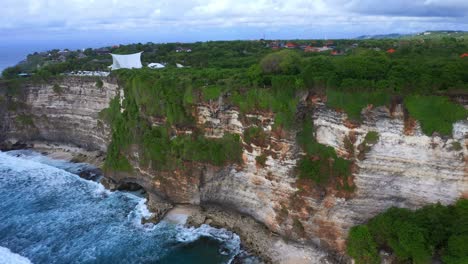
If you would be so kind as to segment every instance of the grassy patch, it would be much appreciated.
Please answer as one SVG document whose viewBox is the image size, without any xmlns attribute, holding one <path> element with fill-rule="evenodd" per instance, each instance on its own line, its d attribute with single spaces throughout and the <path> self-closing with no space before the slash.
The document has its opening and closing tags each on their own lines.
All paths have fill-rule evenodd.
<svg viewBox="0 0 468 264">
<path fill-rule="evenodd" d="M 208 101 L 210 100 L 214 100 L 218 99 L 221 95 L 221 88 L 218 86 L 208 86 L 202 90 L 204 100 Z"/>
<path fill-rule="evenodd" d="M 462 119 L 466 119 L 468 115 L 468 111 L 461 106 L 450 101 L 448 98 L 439 96 L 420 96 L 417 95 L 413 96 L 409 96 L 405 98 L 405 105 L 411 116 L 420 121 L 423 132 L 427 135 L 432 135 L 435 131 L 443 135 L 452 135 L 453 123 Z"/>
<path fill-rule="evenodd" d="M 374 106 L 378 106 L 387 105 L 390 101 L 390 94 L 383 92 L 346 92 L 338 91 L 331 89 L 327 89 L 327 105 L 330 107 L 344 110 L 347 114 L 349 119 L 357 121 L 361 119 L 361 112 L 364 108 L 370 104 Z"/>
</svg>

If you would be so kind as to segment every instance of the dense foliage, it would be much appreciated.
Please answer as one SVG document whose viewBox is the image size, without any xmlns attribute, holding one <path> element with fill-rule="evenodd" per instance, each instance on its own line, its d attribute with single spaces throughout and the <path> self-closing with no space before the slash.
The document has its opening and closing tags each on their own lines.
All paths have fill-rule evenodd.
<svg viewBox="0 0 468 264">
<path fill-rule="evenodd" d="M 370 220 L 368 224 L 353 227 L 350 231 L 348 241 L 348 254 L 354 258 L 358 264 L 367 263 L 380 263 L 378 249 L 389 249 L 395 254 L 399 261 L 410 261 L 414 263 L 430 263 L 433 257 L 440 258 L 447 264 L 459 264 L 468 263 L 468 200 L 462 199 L 453 206 L 443 206 L 439 204 L 426 206 L 416 211 L 398 208 L 391 208 Z"/>
<path fill-rule="evenodd" d="M 291 128 L 297 103 L 296 92 L 302 89 L 311 89 L 328 96 L 328 106 L 344 110 L 352 120 L 359 121 L 362 109 L 369 105 L 377 106 L 389 104 L 393 96 L 408 97 L 406 103 L 412 116 L 423 123 L 424 132 L 430 134 L 435 131 L 444 134 L 449 134 L 450 130 L 448 123 L 465 118 L 466 114 L 458 109 L 454 115 L 436 120 L 430 120 L 433 113 L 422 109 L 436 102 L 441 114 L 457 108 L 453 102 L 434 99 L 429 96 L 452 95 L 466 95 L 468 88 L 468 58 L 461 58 L 460 54 L 468 52 L 468 40 L 461 35 L 445 35 L 434 32 L 435 39 L 432 35 L 400 39 L 334 40 L 333 47 L 343 56 L 332 56 L 328 53 L 307 53 L 299 49 L 274 51 L 268 47 L 271 41 L 217 41 L 211 42 L 154 44 L 154 43 L 123 45 L 108 47 L 104 50 L 66 51 L 53 50 L 45 53 L 30 54 L 25 63 L 4 70 L 4 77 L 13 78 L 20 72 L 32 72 L 35 80 L 46 80 L 52 76 L 71 71 L 82 70 L 106 70 L 111 61 L 108 52 L 120 54 L 143 51 L 142 60 L 144 65 L 150 62 L 166 62 L 170 73 L 175 73 L 174 78 L 188 79 L 172 70 L 185 73 L 188 69 L 175 69 L 175 62 L 192 68 L 190 83 L 194 82 L 199 86 L 207 77 L 211 78 L 202 93 L 202 100 L 215 100 L 222 94 L 233 93 L 230 99 L 242 112 L 263 111 L 272 111 L 276 113 L 276 126 Z M 325 45 L 325 41 L 296 40 L 297 44 L 318 46 Z M 178 112 L 181 110 L 165 108 L 169 112 Z M 390 48 L 395 49 L 393 53 L 386 52 Z M 412 95 L 425 95 L 416 98 Z M 170 116 L 177 119 L 181 116 Z"/>
<path fill-rule="evenodd" d="M 194 121 L 192 116 L 193 104 L 197 94 L 192 90 L 192 86 L 197 84 L 191 82 L 191 76 L 187 75 L 183 78 L 178 78 L 166 72 L 157 73 L 143 70 L 141 71 L 120 71 L 118 75 L 120 81 L 124 83 L 125 100 L 123 102 L 123 110 L 121 114 L 118 97 L 111 101 L 110 107 L 101 112 L 101 117 L 112 124 L 112 142 L 109 148 L 105 165 L 106 169 L 125 171 L 132 170 L 127 157 L 128 149 L 132 144 L 140 146 L 142 154 L 141 165 L 151 165 L 154 170 L 166 170 L 178 168 L 183 168 L 184 162 L 189 161 L 196 161 L 210 163 L 214 165 L 222 165 L 227 162 L 239 162 L 241 154 L 240 138 L 236 135 L 226 135 L 220 139 L 207 139 L 196 130 L 194 134 L 177 134 L 177 131 L 194 126 Z M 199 75 L 195 80 L 200 81 L 201 77 Z"/>
</svg>

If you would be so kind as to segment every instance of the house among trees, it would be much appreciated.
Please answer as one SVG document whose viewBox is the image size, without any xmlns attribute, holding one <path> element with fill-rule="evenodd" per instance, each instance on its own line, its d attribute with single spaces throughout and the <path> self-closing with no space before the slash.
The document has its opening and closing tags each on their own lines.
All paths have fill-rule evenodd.
<svg viewBox="0 0 468 264">
<path fill-rule="evenodd" d="M 107 48 L 98 48 L 100 49 L 96 49 L 96 53 L 99 55 L 108 54 L 110 53 L 110 50 Z"/>
<path fill-rule="evenodd" d="M 189 48 L 179 47 L 176 48 L 176 49 L 177 54 L 178 53 L 182 52 L 186 52 L 189 53 L 193 51 Z"/>
<path fill-rule="evenodd" d="M 332 48 L 326 46 L 320 47 L 315 47 L 308 45 L 310 46 L 305 47 L 304 51 L 307 52 L 322 52 L 330 50 L 332 50 Z"/>
<path fill-rule="evenodd" d="M 316 47 L 314 47 L 309 45 L 304 48 L 304 52 L 316 52 Z"/>
<path fill-rule="evenodd" d="M 336 50 L 333 50 L 333 52 L 332 50 L 330 54 L 333 56 L 336 56 L 345 55 L 345 53 L 341 51 Z"/>
<path fill-rule="evenodd" d="M 293 42 L 288 42 L 287 44 L 286 42 L 285 48 L 291 49 L 295 49 L 299 47 L 298 44 L 297 44 Z"/>
<path fill-rule="evenodd" d="M 329 46 L 334 46 L 334 41 L 330 40 L 328 40 L 327 42 L 326 40 L 325 46 L 331 47 Z"/>
<path fill-rule="evenodd" d="M 463 58 L 468 57 L 468 53 L 463 53 L 465 54 L 460 55 L 460 58 Z"/>
<path fill-rule="evenodd" d="M 149 63 L 148 66 L 149 68 L 154 69 L 158 69 L 165 68 L 165 65 L 161 63 Z"/>
<path fill-rule="evenodd" d="M 285 45 L 284 44 L 284 43 L 277 41 L 274 41 L 270 42 L 268 45 L 267 43 L 267 47 L 271 48 L 273 50 L 278 50 Z"/>
<path fill-rule="evenodd" d="M 396 50 L 392 48 L 386 51 L 386 52 L 390 54 L 394 53 L 395 51 L 396 53 Z"/>
</svg>

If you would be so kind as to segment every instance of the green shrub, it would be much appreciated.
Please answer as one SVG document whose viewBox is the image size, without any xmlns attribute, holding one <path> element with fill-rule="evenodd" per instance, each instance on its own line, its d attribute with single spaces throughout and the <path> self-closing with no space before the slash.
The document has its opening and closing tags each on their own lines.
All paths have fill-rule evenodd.
<svg viewBox="0 0 468 264">
<path fill-rule="evenodd" d="M 391 208 L 371 219 L 367 224 L 351 228 L 348 240 L 348 253 L 359 263 L 373 263 L 376 250 L 381 249 L 391 249 L 400 262 L 425 263 L 429 263 L 432 257 L 441 255 L 445 263 L 464 263 L 468 258 L 468 200 L 462 198 L 453 206 L 443 206 L 439 204 L 429 205 L 415 211 L 398 208 Z"/>
<path fill-rule="evenodd" d="M 295 74 L 299 73 L 300 58 L 297 52 L 287 50 L 282 50 L 282 51 L 271 53 L 267 55 L 260 61 L 260 65 L 263 72 L 269 74 L 274 73 L 291 74 Z"/>
<path fill-rule="evenodd" d="M 347 253 L 352 257 L 353 257 L 357 264 L 380 264 L 380 258 L 377 249 L 377 245 L 369 231 L 367 226 L 362 225 L 360 226 L 356 226 L 352 228 L 349 233 L 348 242 Z"/>
<path fill-rule="evenodd" d="M 331 179 L 340 179 L 344 186 L 337 185 L 336 189 L 343 189 L 347 191 L 351 191 L 355 188 L 348 185 L 348 178 L 351 177 L 351 162 L 342 158 L 338 157 L 333 147 L 326 146 L 318 143 L 313 134 L 313 126 L 311 120 L 306 120 L 302 126 L 302 130 L 297 135 L 298 142 L 306 154 L 297 164 L 298 176 L 302 179 L 310 179 L 318 185 L 323 186 L 328 185 Z"/>
<path fill-rule="evenodd" d="M 97 88 L 103 88 L 104 83 L 103 82 L 101 79 L 97 79 L 95 84 Z"/>
<path fill-rule="evenodd" d="M 453 128 L 453 123 L 460 120 L 466 119 L 468 115 L 468 111 L 461 106 L 450 101 L 447 97 L 437 96 L 423 96 L 416 95 L 412 96 L 405 97 L 405 105 L 408 110 L 410 115 L 419 121 L 420 121 L 423 132 L 427 135 L 431 135 L 435 132 L 441 133 L 443 135 L 451 135 Z"/>
<path fill-rule="evenodd" d="M 364 160 L 366 153 L 368 153 L 371 149 L 372 148 L 368 145 L 373 145 L 377 143 L 379 139 L 379 135 L 378 132 L 374 131 L 371 131 L 367 133 L 363 141 L 358 147 L 359 152 L 358 157 L 359 160 Z"/>
<path fill-rule="evenodd" d="M 104 170 L 107 171 L 112 171 L 129 172 L 133 171 L 133 167 L 125 156 L 124 153 L 121 153 L 121 147 L 119 146 L 114 141 L 108 146 L 107 153 L 104 165 Z"/>
<path fill-rule="evenodd" d="M 56 84 L 54 84 L 52 88 L 53 88 L 54 93 L 59 95 L 62 94 L 63 90 L 63 89 L 60 85 Z"/>
<path fill-rule="evenodd" d="M 447 251 L 446 251 L 444 256 L 443 257 L 444 262 L 448 264 L 463 264 L 468 263 L 468 234 L 464 234 L 466 235 L 454 235 L 449 238 L 447 247 Z"/>
<path fill-rule="evenodd" d="M 22 126 L 31 127 L 29 126 L 34 126 L 34 122 L 32 116 L 24 114 L 21 114 L 16 117 L 17 124 L 18 123 Z"/>
<path fill-rule="evenodd" d="M 252 144 L 252 143 L 258 146 L 265 146 L 267 143 L 267 135 L 264 131 L 262 127 L 252 126 L 245 129 L 244 134 L 244 141 L 248 144 Z"/>
<path fill-rule="evenodd" d="M 265 167 L 267 158 L 267 154 L 266 153 L 262 153 L 262 154 L 256 157 L 255 160 L 256 160 L 256 164 L 262 167 Z"/>
<path fill-rule="evenodd" d="M 451 145 L 450 150 L 455 151 L 461 151 L 463 149 L 461 143 L 457 141 L 455 141 L 451 143 Z"/>
<path fill-rule="evenodd" d="M 1 75 L 0 76 L 6 79 L 13 79 L 18 78 L 18 74 L 22 73 L 21 72 L 21 68 L 19 66 L 15 66 L 13 67 L 8 67 L 3 70 Z"/>
<path fill-rule="evenodd" d="M 379 136 L 378 132 L 374 131 L 369 131 L 366 135 L 364 139 L 364 143 L 365 142 L 372 145 L 377 143 L 379 139 Z"/>
</svg>

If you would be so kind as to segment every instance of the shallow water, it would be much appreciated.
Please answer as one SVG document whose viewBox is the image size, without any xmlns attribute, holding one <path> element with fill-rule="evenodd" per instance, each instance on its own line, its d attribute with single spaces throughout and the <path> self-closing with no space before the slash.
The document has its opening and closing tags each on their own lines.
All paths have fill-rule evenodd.
<svg viewBox="0 0 468 264">
<path fill-rule="evenodd" d="M 223 229 L 216 229 L 205 225 L 199 228 L 188 228 L 164 222 L 157 224 L 141 224 L 141 218 L 151 216 L 145 205 L 145 199 L 132 193 L 108 191 L 99 183 L 82 179 L 74 174 L 90 165 L 53 160 L 32 151 L 0 152 L 0 250 L 0 264 L 7 263 L 5 259 L 23 256 L 33 263 L 229 263 L 240 251 L 240 240 L 237 235 Z"/>
</svg>

